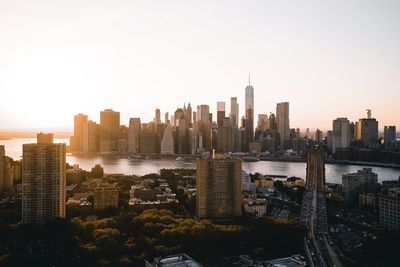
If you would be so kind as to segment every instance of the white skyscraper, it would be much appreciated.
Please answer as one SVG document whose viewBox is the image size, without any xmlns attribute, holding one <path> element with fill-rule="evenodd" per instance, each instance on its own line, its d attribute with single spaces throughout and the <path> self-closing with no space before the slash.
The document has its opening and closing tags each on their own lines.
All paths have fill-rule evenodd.
<svg viewBox="0 0 400 267">
<path fill-rule="evenodd" d="M 337 119 L 333 121 L 332 146 L 332 153 L 335 153 L 337 148 L 345 148 L 349 147 L 351 139 L 350 124 L 349 120 L 346 118 L 337 118 Z"/>
</svg>

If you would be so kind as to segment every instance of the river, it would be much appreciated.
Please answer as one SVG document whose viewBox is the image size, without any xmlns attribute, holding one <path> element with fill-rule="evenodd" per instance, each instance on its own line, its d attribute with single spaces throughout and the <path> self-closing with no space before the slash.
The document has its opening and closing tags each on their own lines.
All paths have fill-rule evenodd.
<svg viewBox="0 0 400 267">
<path fill-rule="evenodd" d="M 142 175 L 150 173 L 157 173 L 162 168 L 195 168 L 195 163 L 190 162 L 186 163 L 178 162 L 173 159 L 168 158 L 152 159 L 130 159 L 107 156 L 93 155 L 84 156 L 67 154 L 67 162 L 70 164 L 78 164 L 82 169 L 89 170 L 96 164 L 101 164 L 106 173 L 114 173 Z M 254 173 L 257 172 L 264 174 L 294 176 L 305 178 L 306 164 L 297 162 L 258 161 L 260 162 L 243 162 L 243 170 Z M 326 181 L 333 183 L 341 183 L 342 175 L 348 173 L 355 172 L 365 166 L 358 165 L 348 165 L 326 164 Z M 22 139 L 0 140 L 0 145 L 5 145 L 6 155 L 16 159 L 20 159 L 22 155 L 22 144 L 36 142 L 36 139 Z M 380 182 L 386 180 L 397 180 L 400 175 L 400 169 L 384 167 L 372 167 L 373 171 L 378 174 L 378 179 Z M 69 143 L 69 139 L 55 139 L 54 142 L 60 142 Z"/>
</svg>

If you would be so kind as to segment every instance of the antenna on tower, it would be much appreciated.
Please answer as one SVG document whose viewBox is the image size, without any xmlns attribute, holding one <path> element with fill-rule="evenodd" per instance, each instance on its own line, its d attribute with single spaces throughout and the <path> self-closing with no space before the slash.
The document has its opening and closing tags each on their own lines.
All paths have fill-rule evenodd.
<svg viewBox="0 0 400 267">
<path fill-rule="evenodd" d="M 371 109 L 367 109 L 367 118 L 370 119 L 371 119 L 372 115 Z"/>
<path fill-rule="evenodd" d="M 250 70 L 249 72 L 249 87 L 250 85 Z"/>
</svg>

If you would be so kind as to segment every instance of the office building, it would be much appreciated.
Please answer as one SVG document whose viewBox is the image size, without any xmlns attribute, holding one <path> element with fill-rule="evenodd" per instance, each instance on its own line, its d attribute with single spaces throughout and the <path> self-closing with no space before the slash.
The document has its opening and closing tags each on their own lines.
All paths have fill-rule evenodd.
<svg viewBox="0 0 400 267">
<path fill-rule="evenodd" d="M 239 125 L 238 120 L 239 122 L 239 105 L 237 101 L 237 97 L 231 97 L 231 104 L 230 109 L 231 107 L 230 117 L 230 121 L 232 126 L 234 127 L 238 127 Z"/>
<path fill-rule="evenodd" d="M 335 154 L 337 148 L 345 148 L 349 147 L 352 138 L 351 136 L 350 127 L 350 123 L 348 119 L 346 118 L 337 118 L 337 119 L 333 121 L 332 132 L 332 153 Z"/>
<path fill-rule="evenodd" d="M 218 127 L 217 138 L 217 148 L 219 151 L 228 152 L 234 152 L 235 150 L 235 142 L 237 130 L 237 128 L 230 125 L 230 119 L 227 117 L 223 119 L 222 124 L 222 125 Z"/>
<path fill-rule="evenodd" d="M 161 114 L 160 109 L 157 108 L 155 111 L 155 116 L 154 120 L 155 124 L 161 124 Z"/>
<path fill-rule="evenodd" d="M 268 128 L 269 130 L 269 116 L 266 114 L 259 114 L 258 116 L 258 120 L 257 127 L 261 132 L 265 132 Z"/>
<path fill-rule="evenodd" d="M 139 146 L 140 153 L 147 154 L 159 154 L 160 152 L 160 138 L 158 134 L 151 132 L 141 132 L 140 135 L 140 148 Z"/>
<path fill-rule="evenodd" d="M 236 158 L 226 158 L 223 156 L 213 156 L 213 158 L 198 158 L 196 163 L 197 165 L 196 173 L 197 205 L 197 217 L 200 219 L 206 218 L 210 219 L 219 220 L 231 219 L 242 215 L 242 163 L 240 159 Z"/>
<path fill-rule="evenodd" d="M 65 205 L 66 197 L 66 144 L 53 144 L 53 134 L 37 134 L 37 144 L 23 144 L 22 175 L 22 223 L 28 223 L 41 224 L 52 220 L 58 217 L 64 218 L 66 215 Z"/>
<path fill-rule="evenodd" d="M 277 131 L 279 135 L 280 145 L 280 149 L 284 149 L 288 147 L 284 144 L 288 142 L 290 139 L 290 135 L 289 114 L 289 103 L 287 102 L 281 102 L 283 103 L 278 103 L 276 109 L 276 117 Z"/>
<path fill-rule="evenodd" d="M 249 83 L 247 87 L 246 85 L 245 92 L 245 124 L 244 126 L 246 130 L 246 142 L 244 147 L 246 152 L 250 148 L 248 147 L 249 143 L 253 142 L 254 140 L 254 88 L 251 86 L 250 81 L 250 76 L 249 79 Z"/>
<path fill-rule="evenodd" d="M 131 118 L 129 123 L 128 140 L 128 152 L 131 153 L 139 153 L 140 143 L 141 123 L 141 122 L 140 118 Z"/>
<path fill-rule="evenodd" d="M 225 117 L 225 102 L 217 102 L 217 123 L 218 127 L 221 127 L 223 123 L 223 121 Z"/>
<path fill-rule="evenodd" d="M 100 153 L 107 153 L 117 151 L 117 141 L 120 135 L 120 113 L 109 109 L 100 112 Z"/>
<path fill-rule="evenodd" d="M 167 126 L 167 127 L 164 131 L 164 133 L 161 142 L 161 154 L 164 155 L 173 155 L 174 153 L 174 138 L 171 126 Z"/>
<path fill-rule="evenodd" d="M 90 120 L 89 120 L 83 124 L 83 133 L 82 137 L 83 143 L 82 151 L 85 153 L 95 153 L 99 152 L 100 148 L 100 129 L 99 125 L 94 122 Z"/>
<path fill-rule="evenodd" d="M 190 102 L 189 102 L 187 107 L 185 111 L 185 118 L 186 118 L 189 125 L 190 128 L 193 122 L 192 119 L 192 111 L 193 113 L 192 108 Z"/>
<path fill-rule="evenodd" d="M 388 147 L 392 142 L 396 141 L 396 126 L 385 126 L 384 129 L 384 141 L 385 147 Z"/>
<path fill-rule="evenodd" d="M 388 189 L 388 194 L 379 194 L 379 205 L 380 221 L 380 225 L 386 228 L 394 230 L 400 230 L 400 187 L 392 188 Z"/>
<path fill-rule="evenodd" d="M 368 148 L 375 143 L 377 143 L 378 139 L 378 121 L 374 118 L 371 117 L 371 110 L 367 110 L 367 118 L 363 118 L 358 121 L 360 122 L 356 122 L 356 139 L 359 140 L 363 141 L 364 147 Z"/>
<path fill-rule="evenodd" d="M 94 191 L 94 210 L 105 210 L 110 207 L 114 208 L 118 208 L 118 200 L 119 190 L 116 184 L 108 183 L 109 182 L 102 181 L 102 182 L 98 184 Z"/>
<path fill-rule="evenodd" d="M 342 177 L 342 181 L 344 196 L 346 203 L 351 204 L 357 204 L 359 200 L 359 195 L 362 193 L 372 193 L 376 192 L 378 181 L 378 175 L 375 173 L 373 173 L 371 168 L 363 168 L 365 169 L 359 170 L 355 173 L 344 174 Z"/>
</svg>

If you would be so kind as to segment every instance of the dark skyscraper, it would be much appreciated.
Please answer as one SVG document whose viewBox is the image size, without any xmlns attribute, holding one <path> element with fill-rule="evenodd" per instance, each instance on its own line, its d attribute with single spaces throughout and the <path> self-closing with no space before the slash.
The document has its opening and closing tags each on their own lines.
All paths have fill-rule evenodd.
<svg viewBox="0 0 400 267">
<path fill-rule="evenodd" d="M 217 156 L 213 158 L 198 158 L 197 161 L 196 185 L 197 191 L 197 216 L 200 218 L 217 219 L 229 219 L 243 215 L 242 214 L 242 163 L 240 159 L 226 158 Z"/>
</svg>

